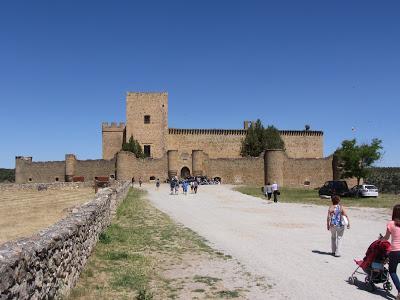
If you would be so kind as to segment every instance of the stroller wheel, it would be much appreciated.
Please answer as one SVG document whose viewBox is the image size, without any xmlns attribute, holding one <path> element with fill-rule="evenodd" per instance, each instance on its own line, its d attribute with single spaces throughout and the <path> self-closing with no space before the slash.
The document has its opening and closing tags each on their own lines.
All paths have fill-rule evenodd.
<svg viewBox="0 0 400 300">
<path fill-rule="evenodd" d="M 348 282 L 353 285 L 354 284 L 358 283 L 357 282 L 357 277 L 353 276 L 351 276 L 348 278 Z"/>
<path fill-rule="evenodd" d="M 386 290 L 388 292 L 392 290 L 392 284 L 388 281 L 384 283 L 383 286 L 384 290 Z"/>
<path fill-rule="evenodd" d="M 348 282 L 353 285 L 355 282 L 354 283 L 354 279 L 351 275 L 348 279 Z"/>
</svg>

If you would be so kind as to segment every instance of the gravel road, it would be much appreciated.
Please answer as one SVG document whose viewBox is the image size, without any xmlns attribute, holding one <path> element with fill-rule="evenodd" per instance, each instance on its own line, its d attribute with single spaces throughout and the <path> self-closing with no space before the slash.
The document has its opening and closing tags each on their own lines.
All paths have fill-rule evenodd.
<svg viewBox="0 0 400 300">
<path fill-rule="evenodd" d="M 208 240 L 213 247 L 221 250 L 239 260 L 252 273 L 264 277 L 273 287 L 267 295 L 259 295 L 261 299 L 393 299 L 393 295 L 387 295 L 382 289 L 372 293 L 365 290 L 364 284 L 351 285 L 346 281 L 355 268 L 354 258 L 362 258 L 369 245 L 380 233 L 384 233 L 386 223 L 391 213 L 384 209 L 350 208 L 348 212 L 352 228 L 345 231 L 342 246 L 342 257 L 336 258 L 327 254 L 330 250 L 330 234 L 326 229 L 326 218 L 328 203 L 326 207 L 300 204 L 274 203 L 233 191 L 230 185 L 200 186 L 198 194 L 178 195 L 169 195 L 168 185 L 162 185 L 158 192 L 153 185 L 144 185 L 149 193 L 149 199 L 157 208 L 171 216 L 176 221 L 195 231 Z M 358 276 L 358 280 L 364 280 L 364 276 Z"/>
</svg>

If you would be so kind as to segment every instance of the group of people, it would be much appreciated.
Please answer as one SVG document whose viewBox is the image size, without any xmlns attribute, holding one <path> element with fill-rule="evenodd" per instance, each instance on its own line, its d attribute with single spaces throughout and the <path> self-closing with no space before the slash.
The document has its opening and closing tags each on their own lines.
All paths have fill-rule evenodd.
<svg viewBox="0 0 400 300">
<path fill-rule="evenodd" d="M 386 226 L 386 231 L 385 235 L 380 237 L 381 240 L 387 240 L 391 239 L 391 245 L 389 255 L 389 269 L 388 271 L 398 293 L 396 299 L 400 300 L 400 281 L 397 272 L 397 267 L 400 262 L 400 204 L 396 204 L 393 209 L 391 221 L 388 222 Z M 327 228 L 331 233 L 331 246 L 332 254 L 336 257 L 340 257 L 340 246 L 345 227 L 350 230 L 350 220 L 348 215 L 344 206 L 340 204 L 340 197 L 336 195 L 331 197 L 332 205 L 328 208 L 327 224 Z"/>
<path fill-rule="evenodd" d="M 135 177 L 132 177 L 131 182 L 132 188 L 135 184 Z M 138 180 L 139 186 L 140 187 L 141 187 L 143 182 L 141 177 L 139 177 L 139 182 Z"/>
<path fill-rule="evenodd" d="M 280 195 L 279 187 L 277 183 L 275 182 L 271 185 L 269 181 L 266 186 L 265 184 L 264 190 L 264 194 L 270 201 L 273 194 L 273 200 L 275 203 L 278 202 L 278 195 Z"/>
<path fill-rule="evenodd" d="M 170 193 L 171 195 L 175 194 L 175 195 L 179 193 L 179 188 L 182 187 L 182 191 L 184 195 L 187 195 L 188 193 L 189 185 L 190 187 L 191 193 L 197 194 L 199 184 L 198 180 L 190 181 L 190 182 L 187 180 L 182 180 L 181 183 L 179 181 L 177 177 L 173 177 L 170 181 Z"/>
</svg>

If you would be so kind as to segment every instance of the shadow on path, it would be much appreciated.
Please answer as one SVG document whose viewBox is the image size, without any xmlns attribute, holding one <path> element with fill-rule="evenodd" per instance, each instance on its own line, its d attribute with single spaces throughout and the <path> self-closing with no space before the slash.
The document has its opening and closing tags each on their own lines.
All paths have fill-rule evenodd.
<svg viewBox="0 0 400 300">
<path fill-rule="evenodd" d="M 358 289 L 366 292 L 367 293 L 371 293 L 375 295 L 383 297 L 385 299 L 393 300 L 396 299 L 396 296 L 395 296 L 389 292 L 387 292 L 383 289 L 378 286 L 376 286 L 376 290 L 372 291 L 374 292 L 369 291 L 369 285 L 364 282 L 357 280 L 353 285 Z M 352 285 L 348 280 L 344 281 L 346 282 L 351 285 Z"/>
<path fill-rule="evenodd" d="M 323 255 L 327 255 L 332 256 L 332 253 L 330 252 L 321 251 L 317 250 L 312 250 L 312 252 L 318 254 Z"/>
</svg>

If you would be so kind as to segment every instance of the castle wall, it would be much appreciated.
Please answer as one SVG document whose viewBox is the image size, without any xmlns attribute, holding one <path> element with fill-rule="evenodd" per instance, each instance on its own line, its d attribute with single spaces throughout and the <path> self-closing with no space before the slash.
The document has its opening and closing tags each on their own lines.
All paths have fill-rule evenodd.
<svg viewBox="0 0 400 300">
<path fill-rule="evenodd" d="M 179 149 L 179 157 L 191 156 L 192 150 L 202 150 L 209 155 L 210 158 L 240 158 L 241 144 L 246 135 L 246 130 L 205 129 L 178 129 L 170 128 L 167 138 L 167 145 L 168 149 Z M 319 131 L 292 131 L 284 130 L 280 131 L 282 139 L 285 143 L 286 152 L 289 157 L 296 158 L 323 158 L 323 133 Z M 185 162 L 181 160 L 182 165 Z"/>
<path fill-rule="evenodd" d="M 128 92 L 126 100 L 126 137 L 127 141 L 132 135 L 142 146 L 146 145 L 150 145 L 151 149 L 151 157 L 155 158 L 159 158 L 163 157 L 168 149 L 166 147 L 166 139 L 168 132 L 168 93 L 138 93 Z M 147 125 L 143 120 L 146 115 L 150 116 L 150 121 Z"/>
<path fill-rule="evenodd" d="M 115 159 L 109 160 L 77 160 L 74 154 L 66 154 L 66 161 L 33 162 L 31 157 L 26 158 L 20 157 L 16 157 L 16 183 L 43 183 L 56 182 L 56 177 L 60 183 L 66 181 L 66 177 L 70 182 L 74 176 L 84 176 L 86 182 L 93 180 L 95 176 L 106 176 L 115 175 Z"/>
<path fill-rule="evenodd" d="M 32 158 L 16 157 L 15 180 L 16 183 L 25 183 L 29 182 L 34 183 L 55 182 L 57 177 L 60 182 L 65 181 L 65 161 L 58 161 L 36 162 L 32 162 Z"/>
<path fill-rule="evenodd" d="M 321 158 L 324 156 L 323 151 L 323 136 L 322 132 L 308 131 L 282 131 L 281 136 L 285 144 L 286 152 L 289 157 L 294 158 Z"/>
<path fill-rule="evenodd" d="M 102 123 L 102 158 L 108 160 L 113 158 L 117 152 L 121 150 L 123 142 L 125 142 L 125 124 L 121 122 L 118 126 L 116 123 L 107 124 L 109 123 Z"/>
<path fill-rule="evenodd" d="M 222 178 L 222 183 L 239 184 L 263 185 L 264 181 L 264 161 L 263 157 L 256 157 L 231 159 L 225 158 L 213 159 L 207 158 L 207 154 L 204 154 L 205 158 L 204 163 L 205 175 L 211 178 L 218 177 Z"/>
<path fill-rule="evenodd" d="M 134 154 L 130 152 L 122 151 L 117 154 L 117 160 L 116 167 L 117 165 L 116 178 L 119 180 L 131 180 L 133 176 L 137 183 L 141 176 L 143 182 L 148 182 L 152 176 L 161 180 L 159 181 L 165 181 L 168 177 L 168 162 L 167 155 L 165 155 L 161 158 L 157 159 L 145 158 L 147 159 L 140 159 L 136 158 Z"/>
<path fill-rule="evenodd" d="M 179 129 L 170 129 L 167 138 L 168 149 L 178 149 L 181 162 L 181 164 L 185 164 L 185 158 L 189 157 L 191 162 L 192 150 L 202 150 L 209 155 L 210 158 L 240 158 L 241 142 L 245 136 L 242 130 L 223 130 Z"/>
<path fill-rule="evenodd" d="M 110 160 L 104 160 L 100 159 L 96 160 L 77 160 L 75 170 L 75 176 L 84 176 L 85 181 L 93 181 L 95 176 L 104 176 L 104 177 L 112 175 L 115 177 L 115 168 L 116 162 L 115 158 Z"/>
<path fill-rule="evenodd" d="M 313 188 L 318 187 L 323 185 L 325 181 L 333 179 L 333 169 L 332 167 L 333 155 L 325 158 L 290 158 L 283 150 L 267 150 L 265 154 L 265 181 L 270 183 L 277 182 L 280 186 L 287 187 L 300 187 L 305 186 Z"/>
</svg>

